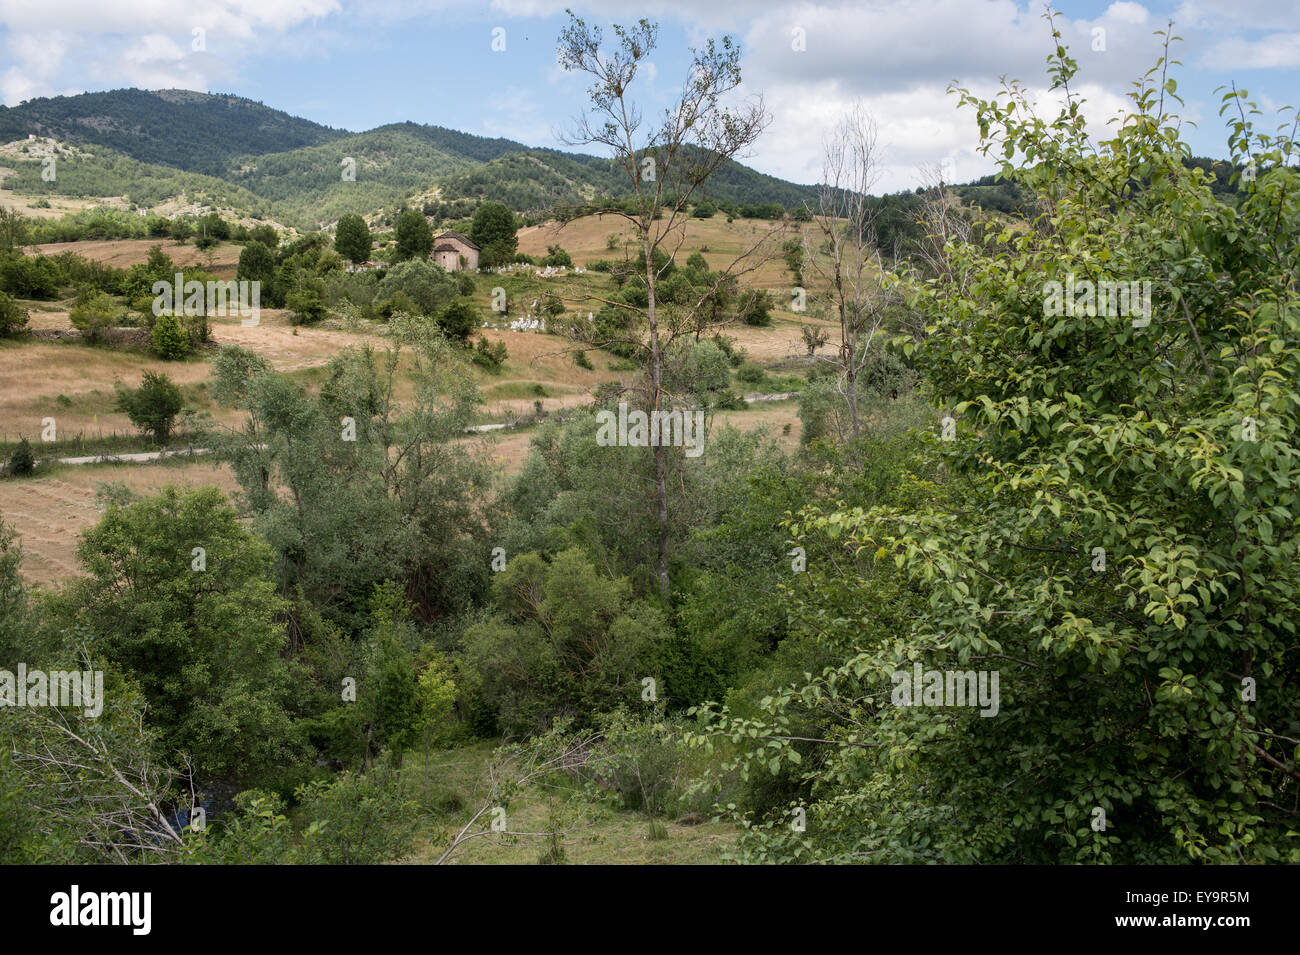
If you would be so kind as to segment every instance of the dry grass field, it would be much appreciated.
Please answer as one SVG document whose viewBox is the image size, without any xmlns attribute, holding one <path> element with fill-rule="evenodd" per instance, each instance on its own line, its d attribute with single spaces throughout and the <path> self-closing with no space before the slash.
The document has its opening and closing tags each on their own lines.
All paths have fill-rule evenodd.
<svg viewBox="0 0 1300 955">
<path fill-rule="evenodd" d="M 48 243 L 31 247 L 27 250 L 30 254 L 57 255 L 70 250 L 85 258 L 122 269 L 146 261 L 152 247 L 158 244 L 171 260 L 180 266 L 202 266 L 210 264 L 214 274 L 234 270 L 243 246 L 228 242 L 220 243 L 208 251 L 199 250 L 192 242 L 179 244 L 172 239 L 148 239 L 89 240 L 72 243 Z"/>
<path fill-rule="evenodd" d="M 746 276 L 744 284 L 774 290 L 789 290 L 791 277 L 780 255 L 780 244 L 798 234 L 792 229 L 783 232 L 780 224 L 762 220 L 739 219 L 729 224 L 725 215 L 720 213 L 708 219 L 689 218 L 681 221 L 664 246 L 669 249 L 679 248 L 676 257 L 681 262 L 694 251 L 701 251 L 712 270 L 720 269 L 729 265 L 767 235 L 774 244 L 772 257 L 756 271 Z M 624 219 L 611 213 L 584 217 L 565 223 L 547 223 L 519 230 L 519 251 L 534 256 L 546 256 L 548 246 L 557 244 L 569 252 L 576 264 L 584 266 L 595 260 L 623 258 L 623 243 L 631 243 L 631 255 L 636 256 L 635 237 L 631 225 Z M 614 250 L 608 249 L 608 237 L 616 234 L 618 244 Z"/>
</svg>

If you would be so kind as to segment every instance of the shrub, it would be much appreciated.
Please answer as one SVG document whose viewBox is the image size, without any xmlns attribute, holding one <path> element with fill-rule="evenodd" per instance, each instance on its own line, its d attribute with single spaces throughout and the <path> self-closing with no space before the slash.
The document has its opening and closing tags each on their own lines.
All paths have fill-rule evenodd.
<svg viewBox="0 0 1300 955">
<path fill-rule="evenodd" d="M 376 864 L 396 859 L 409 850 L 416 820 L 414 803 L 405 796 L 399 771 L 390 760 L 381 760 L 365 774 L 346 772 L 329 781 L 321 780 L 298 789 L 296 793 L 306 817 L 311 820 L 295 859 L 301 863 L 326 865 L 351 864 Z"/>
<path fill-rule="evenodd" d="M 762 382 L 765 376 L 765 372 L 763 368 L 755 362 L 749 361 L 744 361 L 739 367 L 736 372 L 736 376 L 739 381 L 752 384 L 758 384 Z"/>
<path fill-rule="evenodd" d="M 57 297 L 59 285 L 58 268 L 52 260 L 44 256 L 31 257 L 18 252 L 12 252 L 0 257 L 0 290 L 20 298 L 41 299 L 52 299 Z"/>
<path fill-rule="evenodd" d="M 16 334 L 24 329 L 27 325 L 29 314 L 28 310 L 20 306 L 14 299 L 4 292 L 0 292 L 0 337 Z"/>
<path fill-rule="evenodd" d="M 577 366 L 586 370 L 594 370 L 594 365 L 583 350 L 579 350 L 575 353 L 574 360 Z"/>
<path fill-rule="evenodd" d="M 547 250 L 548 254 L 540 260 L 539 264 L 543 266 L 563 267 L 572 267 L 573 263 L 570 254 L 558 245 L 548 245 Z"/>
<path fill-rule="evenodd" d="M 771 293 L 764 289 L 751 289 L 741 295 L 738 312 L 738 317 L 746 324 L 752 326 L 767 326 L 771 324 L 771 318 L 769 312 L 773 304 Z"/>
<path fill-rule="evenodd" d="M 74 303 L 70 313 L 70 321 L 83 335 L 86 341 L 93 343 L 103 340 L 105 332 L 114 325 L 120 313 L 119 307 L 109 295 L 98 291 L 88 291 L 82 293 Z"/>
<path fill-rule="evenodd" d="M 311 324 L 322 320 L 327 312 L 322 291 L 314 287 L 306 286 L 299 288 L 287 296 L 286 306 L 290 311 L 291 323 L 295 325 Z"/>
<path fill-rule="evenodd" d="M 738 367 L 745 361 L 746 351 L 743 347 L 736 347 L 734 338 L 718 333 L 713 334 L 712 341 L 726 356 L 732 367 Z"/>
<path fill-rule="evenodd" d="M 140 386 L 135 389 L 128 389 L 116 383 L 117 406 L 142 433 L 151 434 L 158 444 L 165 444 L 170 435 L 175 417 L 179 414 L 183 405 L 181 393 L 175 384 L 165 375 L 145 372 Z"/>
<path fill-rule="evenodd" d="M 22 438 L 11 454 L 8 467 L 9 473 L 16 476 L 23 476 L 31 474 L 35 469 L 35 458 L 30 443 L 26 438 Z"/>
<path fill-rule="evenodd" d="M 452 302 L 442 309 L 438 319 L 439 325 L 448 338 L 462 344 L 467 343 L 470 335 L 480 322 L 479 314 L 473 305 L 459 299 Z"/>
<path fill-rule="evenodd" d="M 190 349 L 190 338 L 182 328 L 178 319 L 173 313 L 165 313 L 156 319 L 152 333 L 153 349 L 158 356 L 166 360 L 179 360 L 185 358 Z"/>
<path fill-rule="evenodd" d="M 673 727 L 664 722 L 661 706 L 653 718 L 636 718 L 621 708 L 600 719 L 604 738 L 600 750 L 586 767 L 617 795 L 624 810 L 643 811 L 652 816 L 662 815 L 672 809 L 681 788 L 683 760 Z"/>
<path fill-rule="evenodd" d="M 377 294 L 381 301 L 391 300 L 397 293 L 404 293 L 408 300 L 414 304 L 416 312 L 430 317 L 435 316 L 459 294 L 459 285 L 443 268 L 425 259 L 413 259 L 397 264 L 387 272 L 379 284 Z"/>
<path fill-rule="evenodd" d="M 508 350 L 504 342 L 490 342 L 486 337 L 480 338 L 471 356 L 474 363 L 492 372 L 497 372 L 508 358 Z"/>
</svg>

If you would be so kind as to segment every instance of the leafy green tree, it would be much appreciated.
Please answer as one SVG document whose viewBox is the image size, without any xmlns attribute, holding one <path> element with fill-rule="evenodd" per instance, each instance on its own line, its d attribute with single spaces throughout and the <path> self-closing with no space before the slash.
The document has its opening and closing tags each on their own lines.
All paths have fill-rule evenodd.
<svg viewBox="0 0 1300 955">
<path fill-rule="evenodd" d="M 773 303 L 772 297 L 769 291 L 765 289 L 748 289 L 740 294 L 737 310 L 738 316 L 746 325 L 764 327 L 772 324 L 770 313 Z"/>
<path fill-rule="evenodd" d="M 276 266 L 274 255 L 265 243 L 258 241 L 253 241 L 244 246 L 240 254 L 236 275 L 239 281 L 259 282 L 261 300 L 269 304 L 280 301 L 275 284 Z"/>
<path fill-rule="evenodd" d="M 615 27 L 613 47 L 603 45 L 601 31 L 572 14 L 559 39 L 557 59 L 563 70 L 590 75 L 592 117 L 581 117 L 569 145 L 598 144 L 612 151 L 613 167 L 630 198 L 619 214 L 633 226 L 644 270 L 646 302 L 635 306 L 636 323 L 620 336 L 645 360 L 645 377 L 639 404 L 655 410 L 669 403 L 664 386 L 664 354 L 676 337 L 700 332 L 700 317 L 694 307 L 660 307 L 656 293 L 660 280 L 668 277 L 654 266 L 659 256 L 666 254 L 696 198 L 719 170 L 756 140 L 770 119 L 759 101 L 732 108 L 724 105 L 741 83 L 738 47 L 729 36 L 696 48 L 689 67 L 690 78 L 662 115 L 662 122 L 641 128 L 641 111 L 632 98 L 636 78 L 656 46 L 658 27 L 643 19 L 632 27 Z M 654 468 L 653 493 L 660 545 L 654 562 L 662 601 L 670 600 L 671 505 L 668 481 L 670 451 L 658 442 L 651 450 Z M 647 176 L 647 162 L 654 165 L 654 176 Z M 737 260 L 743 263 L 754 258 L 745 253 Z"/>
<path fill-rule="evenodd" d="M 88 342 L 95 343 L 103 341 L 106 332 L 115 325 L 123 312 L 112 297 L 102 292 L 89 290 L 78 296 L 70 310 L 70 321 L 83 335 Z"/>
<path fill-rule="evenodd" d="M 231 464 L 255 523 L 274 547 L 283 594 L 355 632 L 367 626 L 365 608 L 374 585 L 384 581 L 401 581 L 423 619 L 458 611 L 484 587 L 488 568 L 474 556 L 483 552 L 482 499 L 489 476 L 484 462 L 463 453 L 462 438 L 478 407 L 478 393 L 450 344 L 428 323 L 394 317 L 389 351 L 347 350 L 334 358 L 319 392 L 308 394 L 296 383 L 272 372 L 246 352 L 224 350 L 214 367 L 213 394 L 248 412 L 247 424 L 238 432 L 213 439 Z M 394 394 L 400 380 L 403 391 L 400 404 Z"/>
<path fill-rule="evenodd" d="M 454 278 L 438 265 L 424 257 L 398 263 L 389 269 L 377 288 L 376 297 L 382 301 L 391 299 L 400 293 L 413 304 L 420 314 L 431 317 L 436 316 L 458 296 L 458 287 Z"/>
<path fill-rule="evenodd" d="M 802 238 L 792 238 L 783 244 L 782 249 L 785 262 L 796 286 L 803 286 L 803 276 L 802 272 L 805 254 L 804 244 Z"/>
<path fill-rule="evenodd" d="M 573 263 L 572 259 L 568 252 L 557 244 L 547 246 L 547 255 L 541 259 L 539 264 L 543 266 L 560 267 L 572 267 Z"/>
<path fill-rule="evenodd" d="M 273 252 L 277 250 L 279 245 L 279 235 L 276 229 L 267 222 L 249 229 L 249 236 L 251 241 L 260 243 Z"/>
<path fill-rule="evenodd" d="M 471 334 L 481 323 L 480 315 L 474 306 L 463 300 L 457 299 L 445 306 L 439 314 L 438 325 L 449 338 L 461 344 L 467 343 Z"/>
<path fill-rule="evenodd" d="M 396 260 L 401 261 L 413 259 L 426 260 L 432 251 L 434 242 L 432 232 L 423 214 L 418 209 L 406 209 L 399 214 L 394 231 L 396 246 Z"/>
<path fill-rule="evenodd" d="M 58 268 L 48 256 L 29 256 L 16 251 L 12 253 L 0 254 L 0 290 L 16 297 L 47 300 L 58 296 L 61 279 Z"/>
<path fill-rule="evenodd" d="M 141 687 L 149 704 L 150 722 L 161 732 L 161 751 L 189 753 L 202 774 L 252 774 L 296 765 L 305 752 L 287 707 L 292 699 L 293 676 L 283 656 L 287 638 L 279 618 L 285 608 L 270 578 L 274 558 L 267 546 L 242 524 L 218 488 L 182 489 L 169 485 L 158 496 L 120 506 L 111 504 L 99 523 L 84 534 L 77 551 L 87 575 L 70 583 L 59 600 L 60 613 L 94 633 L 94 649 Z"/>
<path fill-rule="evenodd" d="M 667 626 L 656 610 L 633 601 L 627 581 L 602 576 L 578 547 L 557 553 L 548 565 L 536 552 L 513 557 L 495 578 L 493 588 L 499 613 L 470 627 L 465 634 L 466 661 L 481 681 L 483 699 L 496 710 L 499 727 L 510 736 L 527 735 L 544 729 L 554 717 L 566 714 L 588 719 L 592 711 L 639 699 L 643 663 L 651 647 L 666 634 Z"/>
<path fill-rule="evenodd" d="M 496 267 L 513 261 L 518 245 L 514 213 L 504 203 L 490 201 L 482 203 L 475 211 L 468 236 L 482 249 L 481 258 L 485 266 Z"/>
<path fill-rule="evenodd" d="M 183 408 L 183 399 L 179 388 L 164 374 L 145 372 L 140 387 L 133 389 L 125 388 L 120 382 L 116 384 L 117 409 L 125 413 L 134 425 L 143 433 L 152 435 L 156 443 L 163 445 L 168 440 L 176 417 Z"/>
<path fill-rule="evenodd" d="M 961 90 L 1004 174 L 1024 185 L 1044 212 L 1035 229 L 1011 230 L 1001 224 L 944 248 L 950 272 L 909 282 L 909 297 L 931 330 L 912 350 L 948 423 L 936 421 L 945 487 L 906 477 L 893 501 L 810 508 L 788 526 L 793 537 L 833 540 L 858 566 L 826 571 L 827 583 L 878 613 L 851 630 L 815 601 L 795 608 L 795 616 L 842 650 L 836 665 L 771 697 L 756 720 L 729 714 L 717 728 L 745 748 L 745 763 L 792 773 L 807 800 L 808 832 L 798 836 L 773 815 L 746 834 L 747 855 L 764 859 L 975 862 L 1252 863 L 1300 861 L 1291 805 L 1299 777 L 1293 743 L 1300 690 L 1295 664 L 1300 536 L 1294 487 L 1300 478 L 1300 305 L 1293 282 L 1300 229 L 1294 135 L 1256 132 L 1240 91 L 1225 94 L 1231 158 L 1257 169 L 1241 198 L 1218 195 L 1202 169 L 1186 166 L 1179 121 L 1164 110 L 1177 99 L 1167 47 L 1105 142 L 1093 143 L 1071 82 L 1077 66 L 1061 45 L 1048 62 L 1064 105 L 1054 119 L 1035 117 L 1017 85 L 990 101 Z M 998 713 L 984 718 L 971 706 L 899 705 L 897 674 L 914 668 L 999 673 Z M 1130 296 L 1097 305 L 1102 282 L 1123 283 Z M 807 763 L 794 736 L 821 740 L 816 766 Z"/>
<path fill-rule="evenodd" d="M 355 263 L 368 262 L 373 246 L 373 242 L 369 228 L 364 218 L 357 213 L 347 213 L 337 222 L 334 247 L 341 256 Z"/>
<path fill-rule="evenodd" d="M 27 219 L 15 209 L 4 206 L 0 208 L 0 248 L 7 252 L 13 252 L 22 248 L 27 242 L 29 232 Z"/>
<path fill-rule="evenodd" d="M 299 283 L 297 288 L 288 295 L 285 304 L 291 313 L 291 322 L 295 325 L 312 324 L 323 319 L 327 313 L 322 284 L 318 278 Z"/>
<path fill-rule="evenodd" d="M 29 439 L 23 437 L 11 454 L 8 465 L 9 474 L 16 476 L 23 476 L 30 475 L 35 469 L 35 459 Z"/>
</svg>

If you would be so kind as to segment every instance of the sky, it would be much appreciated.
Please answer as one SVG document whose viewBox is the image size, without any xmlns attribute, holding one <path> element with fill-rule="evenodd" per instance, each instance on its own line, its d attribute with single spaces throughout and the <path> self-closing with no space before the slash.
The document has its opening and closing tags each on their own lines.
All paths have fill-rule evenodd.
<svg viewBox="0 0 1300 955">
<path fill-rule="evenodd" d="M 1045 61 L 1052 48 L 1042 3 L 1011 0 L 797 0 L 604 0 L 596 5 L 578 0 L 203 0 L 0 0 L 0 99 L 10 107 L 30 98 L 129 87 L 233 93 L 332 127 L 357 131 L 408 120 L 555 148 L 587 103 L 585 78 L 564 72 L 556 63 L 556 38 L 566 22 L 566 6 L 594 25 L 624 24 L 643 17 L 659 24 L 658 44 L 632 92 L 648 114 L 664 108 L 688 71 L 691 47 L 728 33 L 740 44 L 744 96 L 761 95 L 772 120 L 743 162 L 761 171 L 801 183 L 819 182 L 824 135 L 857 102 L 876 120 L 881 160 L 876 192 L 916 188 L 927 166 L 941 165 L 949 181 L 967 181 L 996 169 L 980 152 L 975 119 L 947 89 L 953 81 L 986 98 L 997 92 L 1004 77 L 1022 80 L 1041 107 L 1051 106 Z M 1081 70 L 1071 88 L 1084 97 L 1091 130 L 1099 136 L 1161 52 L 1157 31 L 1175 22 L 1174 68 L 1186 138 L 1197 155 L 1226 156 L 1226 134 L 1215 88 L 1234 83 L 1249 90 L 1270 129 L 1293 116 L 1275 111 L 1300 99 L 1300 0 L 1173 0 L 1147 3 L 1057 0 L 1058 24 Z"/>
</svg>

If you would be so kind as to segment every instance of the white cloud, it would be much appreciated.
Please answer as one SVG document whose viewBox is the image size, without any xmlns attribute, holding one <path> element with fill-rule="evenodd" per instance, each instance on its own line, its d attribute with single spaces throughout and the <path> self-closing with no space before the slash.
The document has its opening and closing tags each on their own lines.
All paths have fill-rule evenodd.
<svg viewBox="0 0 1300 955">
<path fill-rule="evenodd" d="M 211 79 L 221 76 L 243 56 L 254 55 L 285 32 L 341 10 L 337 0 L 77 0 L 7 0 L 0 10 L 0 25 L 7 33 L 7 48 L 13 62 L 0 79 L 0 95 L 8 106 L 28 98 L 70 92 L 59 80 L 69 72 L 69 63 L 85 68 L 84 78 L 107 86 L 176 87 L 206 90 Z M 206 49 L 212 56 L 195 55 L 191 47 L 195 28 L 204 30 Z"/>
<path fill-rule="evenodd" d="M 892 90 L 861 96 L 836 80 L 806 85 L 793 95 L 786 91 L 768 91 L 767 102 L 774 120 L 757 146 L 757 166 L 765 172 L 799 182 L 816 182 L 821 176 L 822 136 L 859 100 L 877 124 L 881 174 L 875 189 L 889 192 L 912 189 L 921 184 L 921 168 L 949 161 L 956 181 L 968 181 L 996 171 L 996 161 L 979 153 L 979 132 L 970 110 L 961 110 L 956 97 L 947 93 L 945 84 L 923 84 L 907 90 Z M 1072 92 L 1085 99 L 1090 135 L 1099 138 L 1108 134 L 1107 120 L 1126 105 L 1126 99 L 1095 84 L 1084 84 Z M 1041 85 L 1029 88 L 1029 98 L 1039 116 L 1054 117 L 1062 98 Z M 997 83 L 984 80 L 969 87 L 973 94 L 988 99 L 997 91 Z"/>
<path fill-rule="evenodd" d="M 1283 30 L 1294 27 L 1299 17 L 1296 0 L 1233 0 L 1226 2 L 1219 0 L 1184 0 L 1172 17 L 1177 27 L 1209 30 L 1218 33 L 1246 30 Z"/>
<path fill-rule="evenodd" d="M 1232 38 L 1221 40 L 1213 44 L 1200 59 L 1201 64 L 1213 68 L 1227 70 L 1258 69 L 1292 69 L 1300 67 L 1300 33 L 1276 33 L 1256 39 Z"/>
</svg>

